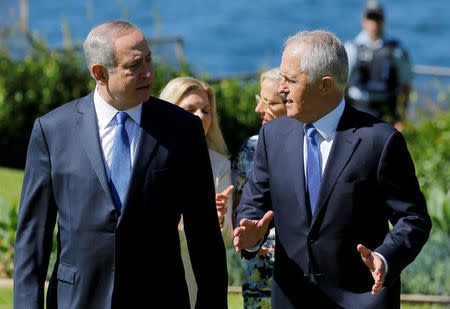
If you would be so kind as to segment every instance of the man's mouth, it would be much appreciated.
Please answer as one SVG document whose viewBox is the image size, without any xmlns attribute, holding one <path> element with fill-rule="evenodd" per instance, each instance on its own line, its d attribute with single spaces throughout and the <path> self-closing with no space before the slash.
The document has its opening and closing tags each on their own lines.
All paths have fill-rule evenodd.
<svg viewBox="0 0 450 309">
<path fill-rule="evenodd" d="M 150 87 L 150 85 L 145 85 L 143 86 L 138 87 L 135 89 L 140 90 L 148 90 Z"/>
</svg>

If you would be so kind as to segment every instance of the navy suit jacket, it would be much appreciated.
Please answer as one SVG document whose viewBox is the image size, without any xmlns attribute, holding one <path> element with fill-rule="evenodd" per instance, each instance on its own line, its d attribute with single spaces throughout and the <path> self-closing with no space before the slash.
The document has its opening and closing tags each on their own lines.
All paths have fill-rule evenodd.
<svg viewBox="0 0 450 309">
<path fill-rule="evenodd" d="M 347 105 L 339 122 L 333 144 L 322 179 L 316 209 L 312 218 L 308 209 L 305 187 L 303 152 L 303 124 L 286 116 L 275 119 L 262 127 L 258 141 L 253 171 L 245 187 L 241 201 L 237 209 L 237 222 L 244 218 L 259 219 L 269 210 L 273 210 L 276 230 L 276 247 L 272 286 L 272 303 L 274 308 L 399 308 L 400 298 L 400 273 L 417 255 L 428 238 L 431 225 L 424 198 L 420 190 L 413 163 L 402 135 L 391 126 L 369 115 Z M 369 270 L 364 264 L 355 247 L 360 243 L 386 257 L 389 268 L 385 284 L 380 293 L 373 297 L 370 293 L 374 281 Z M 389 221 L 393 224 L 393 230 L 389 231 Z"/>
<path fill-rule="evenodd" d="M 44 286 L 51 250 L 53 232 L 56 220 L 58 227 L 58 254 L 49 285 L 47 299 L 47 308 L 190 308 L 181 255 L 177 227 L 182 214 L 193 267 L 198 287 L 197 308 L 227 308 L 227 273 L 224 247 L 216 212 L 211 168 L 202 126 L 199 118 L 170 103 L 154 98 L 143 104 L 139 138 L 128 191 L 120 218 L 115 209 L 108 183 L 98 132 L 92 93 L 87 96 L 69 103 L 36 120 L 29 145 L 20 206 L 15 251 L 14 308 L 44 308 Z"/>
</svg>

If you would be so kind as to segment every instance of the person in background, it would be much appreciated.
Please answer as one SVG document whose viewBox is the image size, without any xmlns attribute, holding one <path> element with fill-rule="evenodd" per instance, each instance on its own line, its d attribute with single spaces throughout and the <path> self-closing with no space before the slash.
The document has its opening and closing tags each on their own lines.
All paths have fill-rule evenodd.
<svg viewBox="0 0 450 309">
<path fill-rule="evenodd" d="M 349 67 L 349 76 L 346 100 L 359 109 L 372 114 L 392 124 L 401 131 L 403 127 L 402 123 L 406 116 L 408 99 L 411 88 L 412 73 L 411 66 L 407 53 L 398 40 L 390 38 L 384 34 L 385 16 L 382 6 L 376 0 L 369 0 L 364 9 L 361 24 L 363 29 L 354 40 L 346 42 L 345 47 L 348 55 Z"/>
<path fill-rule="evenodd" d="M 170 80 L 160 94 L 160 99 L 170 102 L 199 117 L 202 122 L 208 148 L 216 194 L 216 208 L 219 221 L 225 246 L 229 246 L 233 237 L 232 212 L 232 191 L 234 187 L 231 184 L 231 164 L 227 156 L 228 150 L 219 126 L 219 119 L 216 110 L 215 94 L 211 86 L 204 82 L 191 77 L 181 77 Z M 182 249 L 182 254 L 191 302 L 194 306 L 197 293 L 197 288 L 194 275 L 192 269 L 182 221 L 180 223 L 180 238 Z M 204 248 L 207 250 L 209 244 Z"/>
<path fill-rule="evenodd" d="M 267 240 L 259 250 L 258 255 L 254 258 L 246 261 L 246 265 L 242 289 L 242 293 L 244 301 L 244 308 L 271 308 L 271 285 L 272 271 L 274 260 L 275 236 L 275 229 L 271 229 Z M 256 97 L 257 104 L 255 112 L 260 114 L 262 119 L 262 125 L 277 117 L 286 115 L 286 109 L 284 98 L 278 93 L 278 89 L 281 78 L 279 68 L 273 68 L 261 74 L 260 79 L 261 92 Z M 232 165 L 232 178 L 235 186 L 234 195 L 233 209 L 239 204 L 242 194 L 243 188 L 253 168 L 253 159 L 258 139 L 258 135 L 254 135 L 246 139 L 243 144 Z"/>
<path fill-rule="evenodd" d="M 343 45 L 335 35 L 326 31 L 300 31 L 286 40 L 280 67 L 281 80 L 279 90 L 286 98 L 287 117 L 278 117 L 261 128 L 255 153 L 253 170 L 243 190 L 241 201 L 236 210 L 236 222 L 240 225 L 235 229 L 233 243 L 246 259 L 254 257 L 273 223 L 276 230 L 276 246 L 272 282 L 272 307 L 281 309 L 302 308 L 346 309 L 373 308 L 400 308 L 400 275 L 403 269 L 414 260 L 428 239 L 431 227 L 425 199 L 420 189 L 413 162 L 402 134 L 387 123 L 347 104 L 343 98 L 348 72 L 347 54 Z"/>
<path fill-rule="evenodd" d="M 135 26 L 127 22 L 117 20 L 102 23 L 91 30 L 84 43 L 84 52 L 89 72 L 96 82 L 96 88 L 86 96 L 65 104 L 49 113 L 36 119 L 29 143 L 19 211 L 15 247 L 14 288 L 14 309 L 43 309 L 46 275 L 52 248 L 54 227 L 58 225 L 56 262 L 48 285 L 46 309 L 63 308 L 103 309 L 116 308 L 189 308 L 189 296 L 184 273 L 178 234 L 178 222 L 183 214 L 187 240 L 199 289 L 196 308 L 227 308 L 227 290 L 228 282 L 225 251 L 214 205 L 214 189 L 206 144 L 200 119 L 164 101 L 151 96 L 154 74 L 151 52 L 144 34 Z M 209 251 L 205 255 L 205 242 Z"/>
</svg>

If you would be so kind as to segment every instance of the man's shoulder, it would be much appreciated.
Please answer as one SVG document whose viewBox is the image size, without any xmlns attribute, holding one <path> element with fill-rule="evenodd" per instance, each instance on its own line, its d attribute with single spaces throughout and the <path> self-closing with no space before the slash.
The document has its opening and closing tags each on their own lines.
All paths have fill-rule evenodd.
<svg viewBox="0 0 450 309">
<path fill-rule="evenodd" d="M 384 139 L 390 136 L 391 134 L 397 130 L 393 126 L 386 122 L 368 113 L 359 110 L 351 106 L 346 106 L 343 116 L 342 121 L 338 124 L 338 129 L 342 130 L 349 129 L 354 130 L 361 136 L 366 136 L 379 137 Z"/>
<path fill-rule="evenodd" d="M 295 119 L 288 116 L 282 116 L 274 119 L 263 125 L 260 135 L 263 134 L 265 139 L 275 143 L 282 142 L 284 137 L 290 134 L 291 132 L 296 131 L 302 132 L 302 123 Z"/>
<path fill-rule="evenodd" d="M 48 122 L 59 120 L 64 121 L 67 119 L 73 119 L 74 113 L 78 111 L 81 112 L 89 107 L 89 103 L 93 103 L 93 92 L 90 93 L 83 97 L 74 100 L 64 104 L 56 108 L 44 115 L 40 117 L 41 121 Z"/>
<path fill-rule="evenodd" d="M 294 126 L 300 126 L 301 124 L 299 121 L 286 115 L 284 116 L 278 117 L 270 121 L 263 126 L 269 130 L 273 130 L 287 128 Z"/>
</svg>

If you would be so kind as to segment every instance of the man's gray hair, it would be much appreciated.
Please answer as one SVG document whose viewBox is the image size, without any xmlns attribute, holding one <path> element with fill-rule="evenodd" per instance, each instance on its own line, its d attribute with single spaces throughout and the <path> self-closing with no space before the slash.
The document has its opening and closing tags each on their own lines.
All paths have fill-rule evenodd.
<svg viewBox="0 0 450 309">
<path fill-rule="evenodd" d="M 122 36 L 127 34 L 133 30 L 141 31 L 136 26 L 128 22 L 119 20 L 113 20 L 102 23 L 91 30 L 84 42 L 83 47 L 86 62 L 92 77 L 93 75 L 91 68 L 93 64 L 98 63 L 106 67 L 109 72 L 113 72 L 117 64 L 114 49 L 114 44 L 116 40 Z"/>
<path fill-rule="evenodd" d="M 348 60 L 346 51 L 343 44 L 335 35 L 330 32 L 321 30 L 316 30 L 312 31 L 301 31 L 294 35 L 289 37 L 285 42 L 284 46 L 285 48 L 293 42 L 301 42 L 305 43 L 309 46 L 303 55 L 300 64 L 300 69 L 308 75 L 308 83 L 312 83 L 325 76 L 331 76 L 335 82 L 336 87 L 342 91 L 344 91 L 348 75 Z"/>
</svg>

